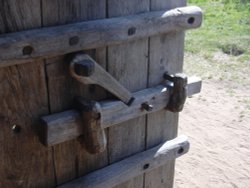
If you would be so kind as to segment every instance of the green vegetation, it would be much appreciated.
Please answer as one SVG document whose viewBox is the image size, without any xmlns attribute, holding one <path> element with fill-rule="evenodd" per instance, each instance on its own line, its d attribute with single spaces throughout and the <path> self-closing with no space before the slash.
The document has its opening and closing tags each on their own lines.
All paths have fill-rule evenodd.
<svg viewBox="0 0 250 188">
<path fill-rule="evenodd" d="M 250 79 L 248 78 L 250 75 L 250 0 L 190 0 L 188 5 L 195 5 L 202 8 L 204 15 L 202 27 L 195 30 L 188 31 L 186 34 L 185 51 L 185 63 L 184 70 L 189 74 L 195 74 L 202 77 L 204 79 L 210 79 L 222 81 L 231 81 L 245 85 L 250 85 Z"/>
</svg>

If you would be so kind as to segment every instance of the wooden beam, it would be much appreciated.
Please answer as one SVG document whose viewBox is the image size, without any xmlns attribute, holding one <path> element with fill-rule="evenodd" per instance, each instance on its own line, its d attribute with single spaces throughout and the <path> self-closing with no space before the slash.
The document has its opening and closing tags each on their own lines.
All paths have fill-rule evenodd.
<svg viewBox="0 0 250 188">
<path fill-rule="evenodd" d="M 63 185 L 59 186 L 59 188 L 78 188 L 82 187 L 87 188 L 109 188 L 113 187 L 144 173 L 152 170 L 166 164 L 167 161 L 175 159 L 179 157 L 188 152 L 189 148 L 189 144 L 188 140 L 186 136 L 180 136 L 172 140 L 168 141 L 161 145 L 140 153 L 132 156 L 121 161 L 113 164 L 105 168 L 98 170 L 80 178 L 72 181 Z"/>
<path fill-rule="evenodd" d="M 155 87 L 142 90 L 133 94 L 135 99 L 131 106 L 127 106 L 122 102 L 117 100 L 107 101 L 108 100 L 99 102 L 101 109 L 101 122 L 100 124 L 103 130 L 104 129 L 131 119 L 150 113 L 158 111 L 165 108 L 168 103 L 170 95 L 169 88 L 161 85 Z M 42 131 L 40 137 L 42 143 L 48 146 L 52 146 L 65 141 L 70 140 L 79 136 L 83 134 L 84 125 L 81 119 L 81 115 L 79 111 L 73 110 L 69 110 L 64 112 L 54 114 L 43 117 Z M 201 80 L 195 79 L 197 80 L 190 79 L 188 82 L 188 91 L 189 96 L 197 93 L 201 90 L 197 86 L 201 86 Z M 148 109 L 143 105 L 143 104 L 147 103 L 153 107 Z"/>
<path fill-rule="evenodd" d="M 187 29 L 196 28 L 200 26 L 202 21 L 202 12 L 200 8 L 193 6 L 180 8 L 167 11 L 158 11 L 123 17 L 113 18 L 91 21 L 82 22 L 78 23 L 32 30 L 0 35 L 0 67 L 23 63 L 34 58 L 42 58 L 60 55 L 82 50 L 90 49 L 113 44 L 117 44 L 126 41 L 138 39 L 145 37 Z"/>
<path fill-rule="evenodd" d="M 44 65 L 44 61 L 35 61 L 37 62 L 4 68 L 0 68 L 0 128 L 0 187 L 17 187 L 21 188 L 34 187 L 56 187 L 56 180 L 54 172 L 53 148 L 46 148 L 39 143 L 34 132 L 36 132 L 38 123 L 37 120 L 41 115 L 50 113 L 49 109 L 48 94 L 48 89 L 46 86 L 46 78 Z M 0 34 L 5 35 L 3 33 L 20 31 L 34 28 L 38 28 L 42 26 L 42 14 L 40 1 L 34 0 L 25 0 L 21 1 L 11 0 L 0 0 Z"/>
</svg>

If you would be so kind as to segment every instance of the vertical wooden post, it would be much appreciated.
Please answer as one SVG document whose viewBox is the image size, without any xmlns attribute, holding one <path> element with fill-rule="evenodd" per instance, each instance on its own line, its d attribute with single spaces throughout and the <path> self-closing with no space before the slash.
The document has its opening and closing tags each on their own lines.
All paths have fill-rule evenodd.
<svg viewBox="0 0 250 188">
<path fill-rule="evenodd" d="M 150 51 L 149 55 L 150 59 L 149 68 L 149 81 L 148 86 L 153 86 L 161 82 L 163 75 L 166 71 L 171 74 L 183 71 L 182 70 L 183 62 L 184 38 L 184 32 L 180 32 L 174 33 L 174 32 L 169 34 L 160 36 L 150 37 Z M 148 115 L 147 120 L 147 138 L 146 143 L 148 149 L 164 141 L 172 139 L 177 135 L 178 123 L 178 113 L 172 113 L 165 110 Z M 145 187 L 157 187 L 172 188 L 173 184 L 174 176 L 174 165 L 176 161 L 172 160 L 162 167 L 145 174 Z M 165 9 L 163 8 L 171 9 L 177 7 L 186 6 L 186 0 L 168 0 L 164 1 L 160 0 L 151 0 L 151 11 Z"/>
<path fill-rule="evenodd" d="M 108 47 L 108 71 L 122 84 L 132 92 L 137 91 L 141 89 L 146 88 L 147 84 L 148 56 L 148 39 L 138 40 Z M 108 144 L 109 150 L 109 159 L 110 163 L 113 163 L 129 156 L 137 152 L 143 151 L 145 147 L 145 116 L 131 120 L 109 129 L 109 140 Z M 149 0 L 108 0 L 108 16 L 113 17 L 133 14 L 145 12 L 149 11 Z M 117 187 L 124 188 L 126 187 L 131 188 L 138 188 L 143 187 L 143 176 L 139 176 Z M 136 32 L 136 28 L 131 28 L 127 31 L 128 35 L 132 35 Z"/>
<path fill-rule="evenodd" d="M 37 61 L 0 69 L 0 157 L 0 187 L 18 187 L 22 188 L 37 187 L 55 187 L 53 165 L 51 148 L 44 147 L 38 140 L 35 133 L 38 123 L 39 117 L 48 113 L 48 106 L 46 80 L 43 61 Z M 41 13 L 40 0 L 24 0 L 20 2 L 16 0 L 0 0 L 0 34 L 10 32 L 20 31 L 21 30 L 41 27 Z M 23 49 L 23 53 L 28 53 L 28 47 Z"/>
<path fill-rule="evenodd" d="M 83 96 L 87 98 L 97 99 L 98 98 L 103 97 L 103 92 L 95 87 L 91 87 L 83 86 L 71 78 L 69 74 L 69 63 L 71 57 L 65 56 L 58 57 L 46 60 L 46 71 L 48 80 L 50 111 L 52 113 L 65 110 L 73 104 L 73 98 L 76 96 Z M 106 151 L 97 155 L 89 155 L 76 139 L 72 141 L 66 142 L 53 147 L 54 154 L 55 172 L 58 185 L 83 175 L 90 171 L 92 171 L 107 164 L 107 158 Z M 48 26 L 65 24 L 70 23 L 87 20 L 104 18 L 106 15 L 106 2 L 97 0 L 62 0 L 58 1 L 42 0 L 43 20 L 43 26 Z M 88 53 L 105 67 L 106 53 L 105 47 L 100 49 L 92 50 L 85 53 Z M 69 45 L 74 45 L 70 40 Z"/>
</svg>

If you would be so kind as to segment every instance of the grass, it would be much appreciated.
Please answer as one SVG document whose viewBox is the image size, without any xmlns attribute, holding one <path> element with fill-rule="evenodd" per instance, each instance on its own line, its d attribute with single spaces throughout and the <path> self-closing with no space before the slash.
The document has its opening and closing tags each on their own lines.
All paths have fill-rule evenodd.
<svg viewBox="0 0 250 188">
<path fill-rule="evenodd" d="M 204 15 L 203 24 L 201 28 L 189 31 L 186 33 L 185 52 L 185 60 L 184 71 L 188 74 L 195 74 L 202 77 L 204 79 L 211 79 L 221 81 L 233 82 L 237 84 L 250 85 L 250 80 L 249 76 L 250 70 L 250 0 L 190 0 L 188 5 L 196 5 L 202 8 Z"/>
</svg>

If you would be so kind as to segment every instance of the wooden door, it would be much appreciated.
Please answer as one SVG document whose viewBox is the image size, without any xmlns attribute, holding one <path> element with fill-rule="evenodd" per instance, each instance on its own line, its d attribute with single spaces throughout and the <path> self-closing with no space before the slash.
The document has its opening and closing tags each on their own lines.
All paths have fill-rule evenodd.
<svg viewBox="0 0 250 188">
<path fill-rule="evenodd" d="M 39 117 L 49 113 L 48 92 L 47 88 L 45 67 L 44 60 L 33 62 L 28 62 L 24 64 L 9 67 L 1 68 L 0 73 L 0 122 L 0 187 L 54 187 L 56 184 L 55 179 L 53 159 L 53 148 L 46 148 L 40 144 L 34 132 L 39 121 Z M 42 21 L 40 1 L 36 0 L 26 0 L 21 3 L 16 0 L 0 0 L 0 33 L 12 32 L 34 28 L 38 28 L 42 26 Z"/>
<path fill-rule="evenodd" d="M 23 64 L 0 68 L 0 182 L 0 187 L 55 187 L 100 168 L 157 145 L 164 141 L 172 139 L 177 135 L 178 123 L 178 114 L 162 111 L 137 118 L 107 129 L 106 133 L 108 137 L 108 147 L 103 153 L 92 155 L 85 151 L 78 139 L 62 143 L 52 147 L 46 147 L 40 143 L 36 135 L 39 120 L 41 116 L 65 110 L 71 108 L 74 96 L 79 95 L 96 100 L 105 98 L 107 94 L 104 90 L 96 86 L 84 86 L 76 82 L 70 77 L 68 69 L 69 64 L 68 59 L 70 54 L 56 57 L 27 62 Z M 21 2 L 17 0 L 0 0 L 0 33 L 7 33 L 29 29 L 67 24 L 81 21 L 115 17 L 157 10 L 164 10 L 186 5 L 185 0 L 105 0 L 101 1 L 95 0 L 25 0 Z M 120 82 L 131 91 L 136 91 L 159 84 L 165 71 L 172 73 L 182 72 L 184 32 L 173 32 L 166 35 L 156 36 L 91 50 L 85 51 Z M 120 188 L 128 188 L 173 187 L 174 161 L 170 161 L 167 165 L 130 180 L 118 186 Z"/>
</svg>

